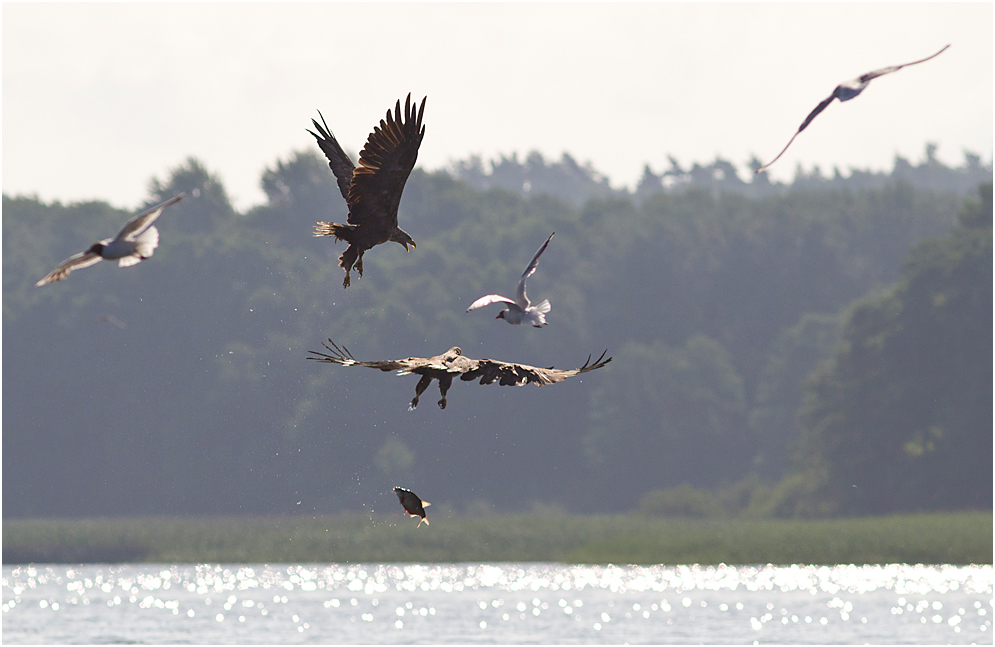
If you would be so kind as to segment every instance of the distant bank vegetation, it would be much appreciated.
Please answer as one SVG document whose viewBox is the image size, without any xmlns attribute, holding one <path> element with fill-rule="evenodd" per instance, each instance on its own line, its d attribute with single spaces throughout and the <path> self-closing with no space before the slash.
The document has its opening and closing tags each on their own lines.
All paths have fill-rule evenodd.
<svg viewBox="0 0 995 647">
<path fill-rule="evenodd" d="M 538 561 L 542 562 L 640 564 L 823 564 L 856 563 L 992 564 L 992 513 L 929 514 L 825 520 L 700 520 L 646 517 L 639 515 L 593 516 L 530 514 L 466 518 L 443 512 L 434 516 L 432 526 L 419 528 L 402 514 L 369 516 L 350 514 L 316 517 L 291 517 L 194 519 L 172 518 L 56 520 L 6 520 L 3 525 L 3 563 L 151 562 L 156 563 L 444 562 Z"/>
</svg>

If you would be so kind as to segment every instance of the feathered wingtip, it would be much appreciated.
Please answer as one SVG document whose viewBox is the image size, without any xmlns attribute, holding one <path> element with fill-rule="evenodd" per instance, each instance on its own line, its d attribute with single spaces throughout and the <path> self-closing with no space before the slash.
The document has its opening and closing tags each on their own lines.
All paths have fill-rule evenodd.
<svg viewBox="0 0 995 647">
<path fill-rule="evenodd" d="M 583 366 L 578 369 L 578 373 L 586 372 L 600 368 L 606 365 L 612 361 L 613 357 L 609 357 L 606 361 L 604 357 L 607 353 L 607 348 L 601 355 L 598 360 L 591 364 L 591 357 L 594 355 L 589 355 L 588 359 Z"/>
<path fill-rule="evenodd" d="M 411 93 L 409 92 L 405 99 L 404 108 L 402 113 L 400 100 L 397 100 L 395 105 L 394 114 L 392 115 L 390 109 L 385 113 L 386 120 L 381 120 L 380 125 L 380 129 L 386 129 L 390 125 L 399 127 L 403 125 L 413 124 L 413 129 L 418 133 L 419 137 L 424 137 L 424 128 L 422 124 L 425 105 L 427 100 L 427 94 L 422 100 L 419 106 L 413 107 L 411 103 Z"/>
<path fill-rule="evenodd" d="M 335 139 L 335 138 L 323 117 L 319 109 L 317 111 L 322 121 L 322 125 L 312 118 L 312 123 L 321 136 L 308 129 L 305 130 L 314 136 L 316 140 L 320 141 L 323 139 Z"/>
<path fill-rule="evenodd" d="M 314 351 L 308 351 L 312 355 L 305 358 L 309 359 L 331 363 L 335 363 L 346 366 L 357 364 L 358 362 L 346 347 L 337 345 L 329 337 L 328 343 L 322 342 L 322 344 L 331 354 Z"/>
</svg>

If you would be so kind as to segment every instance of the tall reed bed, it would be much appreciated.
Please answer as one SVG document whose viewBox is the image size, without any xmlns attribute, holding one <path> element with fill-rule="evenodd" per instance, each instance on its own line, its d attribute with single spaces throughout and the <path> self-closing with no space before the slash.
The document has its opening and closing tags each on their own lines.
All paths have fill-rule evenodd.
<svg viewBox="0 0 995 647">
<path fill-rule="evenodd" d="M 461 562 L 534 561 L 580 563 L 697 564 L 992 563 L 993 515 L 989 511 L 822 520 L 703 520 L 648 518 L 639 516 L 504 515 L 473 519 L 444 514 L 431 516 L 432 526 L 416 528 L 414 521 L 398 516 L 343 514 L 315 517 L 113 518 L 70 520 L 5 520 L 3 524 L 3 563 L 48 562 L 279 563 L 322 562 Z"/>
</svg>

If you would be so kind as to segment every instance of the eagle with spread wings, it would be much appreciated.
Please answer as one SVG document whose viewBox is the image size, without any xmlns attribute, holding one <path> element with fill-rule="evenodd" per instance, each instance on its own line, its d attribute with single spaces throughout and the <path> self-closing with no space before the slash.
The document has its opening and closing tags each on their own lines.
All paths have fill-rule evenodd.
<svg viewBox="0 0 995 647">
<path fill-rule="evenodd" d="M 420 397 L 433 380 L 437 380 L 442 398 L 437 404 L 444 410 L 447 404 L 446 394 L 456 376 L 465 381 L 471 381 L 478 378 L 481 385 L 491 384 L 496 381 L 503 386 L 520 386 L 531 383 L 541 386 L 562 381 L 568 378 L 600 368 L 612 361 L 612 357 L 604 358 L 607 350 L 592 364 L 591 355 L 582 367 L 568 370 L 536 367 L 487 359 L 472 359 L 463 355 L 459 347 L 454 346 L 443 354 L 428 358 L 409 357 L 405 359 L 363 362 L 355 359 L 347 348 L 338 346 L 330 338 L 327 344 L 322 342 L 328 353 L 312 351 L 308 359 L 346 366 L 358 365 L 385 371 L 398 371 L 398 375 L 417 374 L 422 377 L 415 387 L 416 394 L 409 407 L 409 411 L 416 408 Z"/>
<path fill-rule="evenodd" d="M 336 240 L 345 240 L 350 244 L 339 258 L 339 266 L 345 270 L 344 287 L 350 287 L 350 271 L 354 268 L 363 276 L 363 254 L 374 246 L 391 241 L 401 244 L 408 251 L 408 246 L 417 247 L 412 238 L 398 226 L 397 219 L 399 203 L 405 183 L 416 162 L 418 151 L 425 132 L 422 122 L 426 96 L 416 110 L 411 104 L 410 92 L 405 102 L 403 115 L 398 99 L 393 114 L 388 110 L 385 117 L 370 135 L 360 155 L 359 166 L 355 166 L 334 137 L 320 113 L 322 124 L 312 119 L 312 123 L 318 132 L 307 131 L 313 135 L 328 161 L 342 195 L 346 199 L 349 209 L 347 223 L 317 222 L 314 236 L 334 236 Z"/>
</svg>

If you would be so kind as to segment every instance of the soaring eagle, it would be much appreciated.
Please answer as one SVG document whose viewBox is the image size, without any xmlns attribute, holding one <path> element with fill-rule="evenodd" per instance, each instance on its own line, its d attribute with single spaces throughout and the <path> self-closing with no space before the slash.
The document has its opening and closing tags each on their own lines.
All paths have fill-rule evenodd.
<svg viewBox="0 0 995 647">
<path fill-rule="evenodd" d="M 403 119 L 399 100 L 396 104 L 394 115 L 388 110 L 385 117 L 369 136 L 360 156 L 359 167 L 355 166 L 332 134 L 320 112 L 322 124 L 312 119 L 312 123 L 318 132 L 310 131 L 328 160 L 340 190 L 349 207 L 348 224 L 317 222 L 314 236 L 334 236 L 336 240 L 346 240 L 350 245 L 339 258 L 339 266 L 345 270 L 344 287 L 350 286 L 350 272 L 353 267 L 363 276 L 363 254 L 376 245 L 390 241 L 403 245 L 407 251 L 409 246 L 417 247 L 412 238 L 398 227 L 397 216 L 400 198 L 407 179 L 416 162 L 418 150 L 425 132 L 422 122 L 426 96 L 417 111 L 412 108 L 410 92 L 406 98 Z"/>
<path fill-rule="evenodd" d="M 398 370 L 398 375 L 417 374 L 422 376 L 415 389 L 416 394 L 409 406 L 409 410 L 416 408 L 420 397 L 434 379 L 438 380 L 441 398 L 437 405 L 444 410 L 447 404 L 446 394 L 456 376 L 465 382 L 480 378 L 479 384 L 485 385 L 498 381 L 500 385 L 517 386 L 533 383 L 539 386 L 559 382 L 568 378 L 603 367 L 613 359 L 604 359 L 607 349 L 592 365 L 590 356 L 582 367 L 569 370 L 536 367 L 487 359 L 476 360 L 463 356 L 461 349 L 454 346 L 443 354 L 429 358 L 410 357 L 405 359 L 366 362 L 356 360 L 345 347 L 339 347 L 330 338 L 327 343 L 321 342 L 330 353 L 312 351 L 308 359 L 347 366 L 358 365 L 388 371 Z"/>
<path fill-rule="evenodd" d="M 62 262 L 58 267 L 37 282 L 36 286 L 40 286 L 66 278 L 72 271 L 93 265 L 102 260 L 118 260 L 119 267 L 127 267 L 138 263 L 152 256 L 155 249 L 158 245 L 159 235 L 157 228 L 151 224 L 162 212 L 167 207 L 182 199 L 186 193 L 181 194 L 148 209 L 129 220 L 115 237 L 104 239 L 92 245 L 85 251 L 75 255 Z"/>
<path fill-rule="evenodd" d="M 770 162 L 757 169 L 755 174 L 758 174 L 766 169 L 780 158 L 798 135 L 809 125 L 811 121 L 827 107 L 834 99 L 838 99 L 842 102 L 855 98 L 864 90 L 873 79 L 899 70 L 905 67 L 925 62 L 937 56 L 950 46 L 946 46 L 929 57 L 901 65 L 887 67 L 872 71 L 838 85 L 831 95 L 818 104 L 806 118 L 781 152 Z"/>
<path fill-rule="evenodd" d="M 527 296 L 526 291 L 526 281 L 536 270 L 539 259 L 555 233 L 554 231 L 536 253 L 522 275 L 518 286 L 515 300 L 496 294 L 492 294 L 481 297 L 475 301 L 468 307 L 467 312 L 495 303 L 503 303 L 509 306 L 505 309 L 500 311 L 496 318 L 503 319 L 511 324 L 516 324 L 526 323 L 538 328 L 547 325 L 545 315 L 552 309 L 549 301 L 545 300 L 533 306 Z"/>
</svg>

